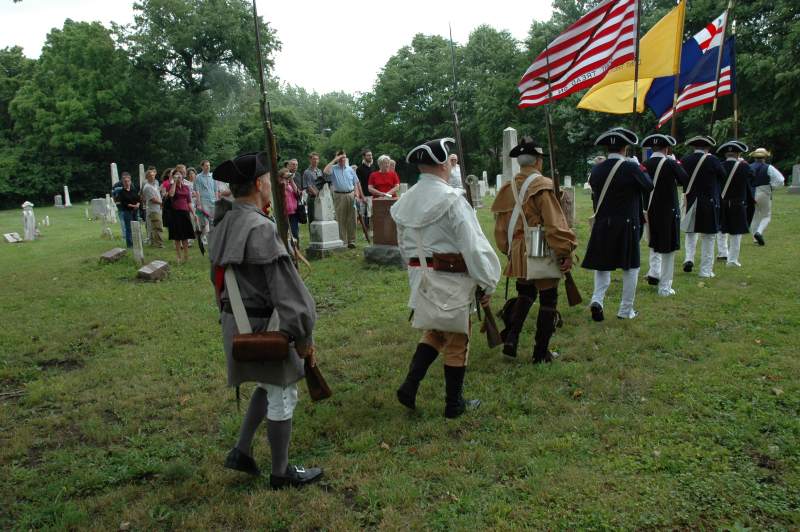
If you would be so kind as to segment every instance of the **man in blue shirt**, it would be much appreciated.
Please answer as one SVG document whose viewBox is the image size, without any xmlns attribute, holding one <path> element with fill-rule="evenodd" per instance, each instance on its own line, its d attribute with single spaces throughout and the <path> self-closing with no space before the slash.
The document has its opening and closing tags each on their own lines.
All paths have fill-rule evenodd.
<svg viewBox="0 0 800 532">
<path fill-rule="evenodd" d="M 348 248 L 355 248 L 356 234 L 355 200 L 359 202 L 363 201 L 363 193 L 356 172 L 349 166 L 347 156 L 344 150 L 339 150 L 335 158 L 326 165 L 323 171 L 326 177 L 329 176 L 333 195 L 335 214 L 338 224 L 340 240 L 347 242 Z"/>
<path fill-rule="evenodd" d="M 214 206 L 217 199 L 217 186 L 210 169 L 210 161 L 204 159 L 201 163 L 202 171 L 196 177 L 194 184 L 194 189 L 198 194 L 199 201 L 197 206 L 200 213 L 198 217 L 198 221 L 201 227 L 203 238 L 206 241 L 206 236 L 209 230 L 209 226 L 214 217 Z"/>
</svg>

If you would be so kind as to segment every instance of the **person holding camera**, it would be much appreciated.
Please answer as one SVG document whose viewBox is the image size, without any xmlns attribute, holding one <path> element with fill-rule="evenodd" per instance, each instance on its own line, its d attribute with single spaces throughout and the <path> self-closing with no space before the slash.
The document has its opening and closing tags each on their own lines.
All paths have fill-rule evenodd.
<svg viewBox="0 0 800 532">
<path fill-rule="evenodd" d="M 319 480 L 323 473 L 321 469 L 290 465 L 288 456 L 294 410 L 298 401 L 297 382 L 304 377 L 304 358 L 312 369 L 316 364 L 313 331 L 316 320 L 315 302 L 299 275 L 278 234 L 276 224 L 263 213 L 271 202 L 270 161 L 264 152 L 246 154 L 224 162 L 214 170 L 214 177 L 229 184 L 234 199 L 231 210 L 216 222 L 209 235 L 209 255 L 212 265 L 212 278 L 221 312 L 220 319 L 227 362 L 228 385 L 237 387 L 246 382 L 257 382 L 242 424 L 238 441 L 225 460 L 225 467 L 253 475 L 261 475 L 251 450 L 254 434 L 263 420 L 267 419 L 267 435 L 272 457 L 270 481 L 271 488 L 300 487 Z M 286 355 L 253 361 L 244 360 L 234 352 L 236 338 L 253 336 L 239 325 L 246 322 L 254 333 L 277 329 L 290 339 Z"/>
</svg>

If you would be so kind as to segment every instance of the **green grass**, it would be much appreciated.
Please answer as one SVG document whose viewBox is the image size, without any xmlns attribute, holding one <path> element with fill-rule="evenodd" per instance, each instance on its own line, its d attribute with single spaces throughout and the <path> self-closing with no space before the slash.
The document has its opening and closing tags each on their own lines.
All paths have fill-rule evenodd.
<svg viewBox="0 0 800 532">
<path fill-rule="evenodd" d="M 136 282 L 132 258 L 113 265 L 98 265 L 98 256 L 112 245 L 100 238 L 101 225 L 83 220 L 83 205 L 70 209 L 36 209 L 39 220 L 48 214 L 53 222 L 37 243 L 0 244 L 0 310 L 0 393 L 24 390 L 22 397 L 0 396 L 0 529 L 67 528 L 115 530 L 123 522 L 138 530 L 181 528 L 216 529 L 606 529 L 610 528 L 797 529 L 800 525 L 800 364 L 796 352 L 800 322 L 797 227 L 800 197 L 779 192 L 764 249 L 744 240 L 741 271 L 716 265 L 717 278 L 703 282 L 676 269 L 676 298 L 663 300 L 642 282 L 635 303 L 641 317 L 630 322 L 613 319 L 619 299 L 621 277 L 616 273 L 606 304 L 611 320 L 594 324 L 585 306 L 569 308 L 561 295 L 565 325 L 553 340 L 562 357 L 550 366 L 532 366 L 529 355 L 535 318 L 528 317 L 519 360 L 509 361 L 475 335 L 465 392 L 484 401 L 480 410 L 453 421 L 443 419 L 443 381 L 438 361 L 421 387 L 417 413 L 409 413 L 393 398 L 420 335 L 407 324 L 405 272 L 366 265 L 360 248 L 317 263 L 306 277 L 319 309 L 317 340 L 321 365 L 335 392 L 331 399 L 314 405 L 304 392 L 296 413 L 291 460 L 327 469 L 324 483 L 304 491 L 270 492 L 264 480 L 250 480 L 220 467 L 241 422 L 232 391 L 225 387 L 224 358 L 206 261 L 194 247 L 189 265 L 173 266 L 169 280 L 155 284 Z M 21 210 L 0 212 L 0 232 L 21 231 Z M 579 191 L 579 255 L 586 247 L 587 198 Z M 266 467 L 270 455 L 262 427 L 257 438 L 256 459 Z M 578 268 L 575 277 L 588 303 L 592 273 Z M 174 264 L 174 251 L 146 249 L 147 259 L 164 258 Z M 491 235 L 491 215 L 486 208 L 479 215 Z M 501 307 L 503 281 L 493 306 Z"/>
</svg>

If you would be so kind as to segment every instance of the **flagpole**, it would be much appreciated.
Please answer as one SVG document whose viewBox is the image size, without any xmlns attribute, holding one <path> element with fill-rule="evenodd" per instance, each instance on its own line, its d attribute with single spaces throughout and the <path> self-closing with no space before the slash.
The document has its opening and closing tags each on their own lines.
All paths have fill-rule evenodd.
<svg viewBox="0 0 800 532">
<path fill-rule="evenodd" d="M 722 65 L 722 60 L 724 49 L 728 23 L 729 23 L 734 6 L 736 0 L 729 0 L 728 7 L 726 10 L 725 23 L 722 32 L 722 37 L 718 54 L 716 69 L 716 76 L 714 92 L 714 97 L 710 116 L 709 131 L 709 135 L 713 134 L 714 115 L 716 111 L 718 98 L 720 73 Z"/>
<path fill-rule="evenodd" d="M 683 40 L 683 36 L 685 25 L 685 7 L 684 5 L 683 16 L 680 21 L 678 33 L 678 44 L 680 47 L 678 51 L 677 64 L 674 87 L 671 130 L 671 136 L 677 138 L 677 107 L 680 89 L 680 80 Z M 686 0 L 679 0 L 679 3 Z"/>
<path fill-rule="evenodd" d="M 641 4 L 640 0 L 636 0 L 636 32 L 634 65 L 633 106 L 633 112 L 634 116 L 633 123 L 633 129 L 636 130 L 638 126 L 638 89 L 639 67 L 640 43 L 640 30 L 641 8 Z"/>
<path fill-rule="evenodd" d="M 735 49 L 731 49 L 731 62 L 734 66 L 731 70 L 731 83 L 733 103 L 734 131 L 734 138 L 739 138 L 739 120 L 738 97 L 734 75 L 735 77 Z M 736 27 L 735 20 L 732 20 L 731 33 L 735 39 L 736 31 Z"/>
<path fill-rule="evenodd" d="M 555 188 L 558 192 L 559 186 L 559 180 L 556 167 L 554 140 L 550 111 L 550 106 L 552 102 L 552 96 L 551 77 L 549 57 L 549 40 L 545 50 L 546 56 L 548 96 L 548 100 L 545 106 L 547 132 L 548 136 L 548 147 L 550 163 L 550 170 L 551 178 L 553 179 Z"/>
</svg>

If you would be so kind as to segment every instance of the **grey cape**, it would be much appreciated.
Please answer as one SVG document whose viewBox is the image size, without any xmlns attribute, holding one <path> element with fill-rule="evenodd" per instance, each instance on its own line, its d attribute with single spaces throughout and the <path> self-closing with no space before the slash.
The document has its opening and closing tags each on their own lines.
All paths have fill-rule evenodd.
<svg viewBox="0 0 800 532">
<path fill-rule="evenodd" d="M 233 266 L 245 307 L 249 309 L 273 309 L 278 312 L 280 320 L 280 330 L 292 337 L 297 345 L 307 345 L 313 343 L 312 333 L 316 319 L 315 303 L 293 264 L 278 235 L 275 224 L 252 204 L 235 201 L 231 209 L 217 224 L 209 235 L 209 257 L 212 263 L 211 276 L 213 282 L 215 275 L 215 267 Z M 293 348 L 288 358 L 281 362 L 243 363 L 234 361 L 232 355 L 232 338 L 238 333 L 233 314 L 221 311 L 220 319 L 222 327 L 224 349 L 226 354 L 229 386 L 237 386 L 244 382 L 258 382 L 283 386 L 296 382 L 304 377 L 303 363 Z M 253 332 L 266 331 L 268 318 L 249 317 Z M 228 302 L 227 290 L 223 289 L 221 296 L 223 303 Z"/>
</svg>

